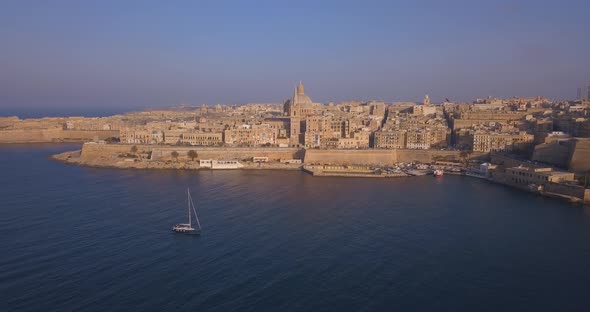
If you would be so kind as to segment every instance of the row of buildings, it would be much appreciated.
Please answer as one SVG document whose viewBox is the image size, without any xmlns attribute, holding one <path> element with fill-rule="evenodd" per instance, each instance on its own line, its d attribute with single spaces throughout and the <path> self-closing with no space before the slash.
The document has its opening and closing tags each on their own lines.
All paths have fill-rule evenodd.
<svg viewBox="0 0 590 312">
<path fill-rule="evenodd" d="M 295 88 L 293 95 L 281 105 L 259 103 L 239 106 L 216 105 L 211 107 L 204 105 L 197 109 L 185 106 L 174 109 L 151 110 L 99 118 L 74 117 L 30 119 L 0 118 L 0 130 L 14 130 L 57 129 L 83 131 L 119 131 L 120 142 L 127 144 L 177 144 L 203 146 L 263 146 L 296 147 L 316 149 L 363 149 L 367 148 L 388 149 L 455 149 L 478 152 L 509 151 L 530 151 L 533 146 L 556 138 L 555 133 L 563 133 L 559 140 L 575 137 L 590 137 L 590 100 L 583 99 L 570 102 L 551 102 L 542 97 L 499 99 L 494 98 L 478 99 L 471 103 L 453 103 L 449 101 L 434 106 L 427 95 L 421 103 L 385 103 L 381 101 L 352 101 L 324 104 L 313 102 L 301 82 Z"/>
</svg>

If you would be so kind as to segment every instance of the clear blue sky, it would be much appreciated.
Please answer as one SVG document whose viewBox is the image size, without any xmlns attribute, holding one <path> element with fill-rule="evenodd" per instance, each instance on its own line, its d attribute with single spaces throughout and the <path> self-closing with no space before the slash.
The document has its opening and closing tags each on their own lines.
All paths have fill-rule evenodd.
<svg viewBox="0 0 590 312">
<path fill-rule="evenodd" d="M 312 100 L 323 102 L 353 99 L 394 101 L 419 100 L 428 93 L 435 102 L 444 99 L 469 100 L 490 95 L 503 97 L 544 95 L 553 98 L 575 98 L 577 86 L 590 82 L 590 1 L 474 1 L 296 1 L 49 1 L 5 0 L 0 3 L 0 107 L 135 107 L 214 103 L 279 102 L 290 96 L 296 83 L 302 79 Z"/>
</svg>

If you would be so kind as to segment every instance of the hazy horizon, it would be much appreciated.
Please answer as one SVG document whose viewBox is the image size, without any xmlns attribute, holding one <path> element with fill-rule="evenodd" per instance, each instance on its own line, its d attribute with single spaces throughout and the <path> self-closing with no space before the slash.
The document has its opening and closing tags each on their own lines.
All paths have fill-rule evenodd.
<svg viewBox="0 0 590 312">
<path fill-rule="evenodd" d="M 79 109 L 105 108 L 126 110 L 181 105 L 267 103 L 279 103 L 290 97 L 297 82 L 303 81 L 308 95 L 316 102 L 338 102 L 346 100 L 420 101 L 427 93 L 435 103 L 443 100 L 466 101 L 484 97 L 544 96 L 554 99 L 574 99 L 578 87 L 590 85 L 590 43 L 588 39 L 590 3 L 581 0 L 559 1 L 527 1 L 484 3 L 468 1 L 404 1 L 393 3 L 386 1 L 288 1 L 264 1 L 253 3 L 229 1 L 178 2 L 173 5 L 149 1 L 139 3 L 55 1 L 50 3 L 22 1 L 4 1 L 0 8 L 0 41 L 3 47 L 0 57 L 0 108 L 21 110 L 52 107 Z"/>
</svg>

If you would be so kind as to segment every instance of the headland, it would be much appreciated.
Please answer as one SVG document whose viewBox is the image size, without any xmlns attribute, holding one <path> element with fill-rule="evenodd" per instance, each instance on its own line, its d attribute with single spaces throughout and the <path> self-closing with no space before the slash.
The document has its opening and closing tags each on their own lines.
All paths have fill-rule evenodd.
<svg viewBox="0 0 590 312">
<path fill-rule="evenodd" d="M 16 117 L 0 118 L 0 143 L 71 142 L 85 142 L 80 150 L 54 155 L 54 159 L 73 164 L 98 167 L 146 169 L 180 169 L 187 170 L 210 169 L 303 170 L 317 176 L 397 178 L 421 175 L 435 171 L 481 178 L 537 193 L 586 202 L 590 200 L 587 187 L 590 183 L 590 100 L 554 101 L 541 97 L 499 99 L 495 98 L 477 99 L 470 103 L 443 102 L 434 104 L 427 95 L 421 103 L 407 102 L 386 103 L 382 101 L 349 101 L 325 104 L 313 102 L 300 82 L 293 91 L 293 95 L 281 104 L 220 105 L 195 107 L 185 106 L 168 109 L 157 109 L 98 118 L 74 117 L 23 119 Z"/>
</svg>

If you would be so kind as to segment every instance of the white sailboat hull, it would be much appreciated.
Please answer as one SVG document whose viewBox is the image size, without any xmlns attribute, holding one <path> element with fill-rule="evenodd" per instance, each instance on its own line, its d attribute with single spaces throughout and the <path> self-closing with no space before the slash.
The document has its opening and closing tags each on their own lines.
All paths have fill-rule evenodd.
<svg viewBox="0 0 590 312">
<path fill-rule="evenodd" d="M 200 230 L 192 227 L 187 224 L 177 224 L 172 227 L 172 230 L 177 233 L 187 234 L 198 235 L 200 234 Z"/>
</svg>

